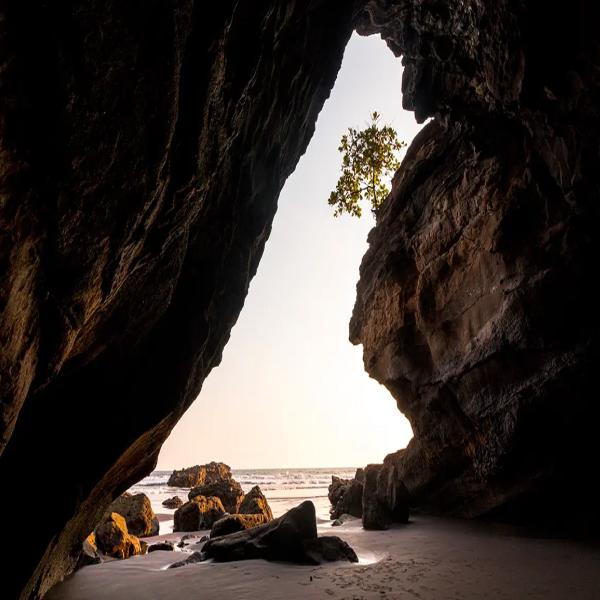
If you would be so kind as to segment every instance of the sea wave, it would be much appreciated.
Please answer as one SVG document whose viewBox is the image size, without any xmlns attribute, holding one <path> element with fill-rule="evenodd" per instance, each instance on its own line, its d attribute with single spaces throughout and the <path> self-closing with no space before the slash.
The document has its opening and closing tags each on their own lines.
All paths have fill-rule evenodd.
<svg viewBox="0 0 600 600">
<path fill-rule="evenodd" d="M 264 491 L 285 489 L 294 490 L 327 488 L 331 481 L 331 476 L 334 475 L 345 478 L 354 477 L 355 469 L 301 469 L 295 470 L 285 469 L 279 470 L 267 469 L 265 470 L 232 470 L 233 477 L 237 479 L 244 489 L 259 485 Z M 155 471 L 134 486 L 136 488 L 153 488 L 166 487 L 171 473 L 170 471 Z"/>
</svg>

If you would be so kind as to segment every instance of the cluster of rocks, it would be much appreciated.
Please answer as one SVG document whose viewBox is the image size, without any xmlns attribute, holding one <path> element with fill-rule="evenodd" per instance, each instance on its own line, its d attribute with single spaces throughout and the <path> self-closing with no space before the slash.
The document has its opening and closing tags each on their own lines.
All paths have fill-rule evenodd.
<svg viewBox="0 0 600 600">
<path fill-rule="evenodd" d="M 363 469 L 358 469 L 353 479 L 344 479 L 334 476 L 328 490 L 328 496 L 332 506 L 330 513 L 335 525 L 339 525 L 344 521 L 345 515 L 361 518 L 364 529 L 379 530 L 387 529 L 392 523 L 407 523 L 409 519 L 409 493 L 401 480 L 397 478 L 388 465 L 376 464 L 371 464 Z"/>
<path fill-rule="evenodd" d="M 188 494 L 188 501 L 180 506 L 174 514 L 174 531 L 186 532 L 211 529 L 211 537 L 223 535 L 251 528 L 267 523 L 273 519 L 272 512 L 264 495 L 257 485 L 246 495 L 238 482 L 232 477 L 230 468 L 222 463 L 213 463 L 173 472 L 170 480 L 202 482 L 193 486 Z M 168 501 L 174 505 L 177 499 L 173 498 Z"/>
<path fill-rule="evenodd" d="M 189 488 L 217 481 L 227 480 L 232 478 L 230 467 L 224 463 L 215 461 L 202 465 L 197 465 L 179 470 L 174 470 L 169 479 L 167 485 L 172 487 Z"/>
<path fill-rule="evenodd" d="M 317 565 L 323 562 L 343 560 L 354 562 L 359 562 L 355 552 L 346 542 L 335 536 L 318 537 L 314 504 L 310 501 L 305 501 L 278 518 L 264 524 L 240 531 L 212 537 L 204 545 L 201 551 L 192 554 L 184 560 L 172 564 L 169 568 L 176 568 L 189 564 L 209 559 L 221 562 L 251 559 L 261 559 Z"/>
<path fill-rule="evenodd" d="M 128 493 L 124 493 L 110 504 L 99 523 L 83 543 L 79 563 L 79 567 L 101 562 L 103 556 L 121 559 L 146 553 L 148 549 L 148 544 L 139 538 L 155 536 L 159 534 L 159 522 L 151 506 L 149 498 L 143 493 L 133 495 Z"/>
</svg>

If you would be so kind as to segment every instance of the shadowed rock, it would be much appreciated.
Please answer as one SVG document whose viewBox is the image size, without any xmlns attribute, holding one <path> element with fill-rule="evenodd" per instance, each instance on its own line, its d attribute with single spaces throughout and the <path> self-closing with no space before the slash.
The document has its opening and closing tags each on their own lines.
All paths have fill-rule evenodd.
<svg viewBox="0 0 600 600">
<path fill-rule="evenodd" d="M 215 497 L 196 496 L 174 512 L 174 532 L 196 531 L 206 529 L 210 529 L 214 523 L 222 517 L 226 512 L 219 498 Z"/>
<path fill-rule="evenodd" d="M 312 501 L 305 501 L 278 518 L 264 525 L 209 540 L 202 549 L 202 555 L 204 559 L 212 558 L 217 561 L 231 561 L 261 558 L 268 560 L 292 562 L 302 564 L 319 564 L 321 559 L 330 560 L 327 556 L 339 556 L 335 560 L 340 559 L 351 560 L 351 554 L 342 543 L 327 541 L 322 544 L 318 541 L 315 510 Z"/>
<path fill-rule="evenodd" d="M 328 488 L 328 497 L 331 504 L 334 507 L 345 492 L 350 483 L 351 480 L 338 477 L 339 476 L 332 475 L 332 482 Z"/>
<path fill-rule="evenodd" d="M 333 85 L 352 26 L 352 2 L 195 2 L 191 1 L 50 3 L 37 0 L 6 2 L 0 7 L 2 58 L 0 117 L 0 265 L 0 480 L 14 489 L 27 489 L 34 471 L 38 489 L 62 491 L 45 497 L 44 526 L 33 536 L 21 536 L 21 523 L 39 510 L 39 498 L 25 494 L 16 508 L 9 499 L 0 498 L 0 513 L 16 515 L 5 531 L 20 559 L 3 578 L 3 597 L 37 599 L 75 568 L 79 547 L 114 498 L 154 469 L 161 445 L 198 394 L 207 375 L 219 362 L 268 238 L 280 190 L 308 145 L 319 113 Z M 90 445 L 90 434 L 109 419 L 110 435 L 100 443 Z"/>
<path fill-rule="evenodd" d="M 175 550 L 173 542 L 168 542 L 160 542 L 150 545 L 147 550 L 148 553 L 151 553 L 155 551 L 173 551 Z"/>
<path fill-rule="evenodd" d="M 176 509 L 181 507 L 184 503 L 182 499 L 178 496 L 173 496 L 175 497 L 169 498 L 167 499 L 162 502 L 162 506 L 171 509 Z"/>
<path fill-rule="evenodd" d="M 337 519 L 344 514 L 349 514 L 360 519 L 362 515 L 362 504 L 364 473 L 362 469 L 358 469 L 354 478 L 350 480 L 345 480 L 332 475 L 332 482 L 329 487 L 328 494 L 332 507 L 330 511 L 330 515 L 332 519 Z"/>
<path fill-rule="evenodd" d="M 220 499 L 226 512 L 233 514 L 239 512 L 240 505 L 244 497 L 244 493 L 239 483 L 233 478 L 221 480 L 215 481 L 192 488 L 188 494 L 188 499 L 193 500 L 196 496 L 215 497 Z"/>
<path fill-rule="evenodd" d="M 180 561 L 171 564 L 168 568 L 173 569 L 183 567 L 188 565 L 197 563 L 202 561 L 203 559 L 202 553 L 198 551 L 195 551 L 186 558 Z"/>
<path fill-rule="evenodd" d="M 332 522 L 331 526 L 340 526 L 346 523 L 347 522 L 356 521 L 357 519 L 358 518 L 349 514 L 342 514 Z"/>
<path fill-rule="evenodd" d="M 210 536 L 212 538 L 252 528 L 266 523 L 271 520 L 266 518 L 265 514 L 234 514 L 232 515 L 227 515 L 215 522 L 211 529 Z"/>
<path fill-rule="evenodd" d="M 102 563 L 98 550 L 95 533 L 92 533 L 83 541 L 82 548 L 77 565 L 77 569 L 87 566 Z"/>
<path fill-rule="evenodd" d="M 384 530 L 388 528 L 392 521 L 392 516 L 391 511 L 378 495 L 378 476 L 383 466 L 371 464 L 366 466 L 364 470 L 364 481 L 362 503 L 363 510 L 362 515 L 362 521 L 364 529 L 375 530 Z"/>
<path fill-rule="evenodd" d="M 422 121 L 433 118 L 409 149 L 371 234 L 358 288 L 350 338 L 363 345 L 365 369 L 390 390 L 416 434 L 407 449 L 384 459 L 415 502 L 438 512 L 531 520 L 543 514 L 555 525 L 557 515 L 597 523 L 599 498 L 593 472 L 598 460 L 597 374 L 600 328 L 595 287 L 599 247 L 599 6 L 597 2 L 368 0 L 364 2 L 172 2 L 56 3 L 29 0 L 4 3 L 2 10 L 0 265 L 0 481 L 18 491 L 29 487 L 33 472 L 39 490 L 62 490 L 44 497 L 44 523 L 33 536 L 21 536 L 21 524 L 39 511 L 39 495 L 25 493 L 15 508 L 9 493 L 0 498 L 0 514 L 15 514 L 4 526 L 18 559 L 4 575 L 2 593 L 9 598 L 39 598 L 76 566 L 78 548 L 114 497 L 154 469 L 160 447 L 219 361 L 268 238 L 280 188 L 305 150 L 355 24 L 361 33 L 380 34 L 404 63 L 402 103 Z M 90 444 L 90 433 L 111 414 L 109 443 Z"/>
<path fill-rule="evenodd" d="M 317 564 L 324 562 L 342 561 L 343 560 L 351 562 L 358 562 L 358 557 L 355 552 L 348 543 L 336 536 L 322 536 L 312 540 L 305 541 L 304 547 L 307 554 Z"/>
<path fill-rule="evenodd" d="M 562 514 L 570 525 L 588 530 L 591 523 L 600 528 L 598 487 L 589 475 L 600 454 L 596 429 L 600 416 L 597 388 L 600 328 L 594 274 L 600 254 L 600 180 L 599 39 L 600 4 L 589 1 L 573 3 L 499 2 L 369 0 L 357 20 L 359 33 L 380 34 L 404 64 L 403 103 L 421 121 L 434 116 L 412 142 L 369 236 L 369 248 L 362 261 L 350 331 L 351 342 L 362 345 L 365 370 L 390 391 L 415 433 L 407 448 L 386 457 L 388 497 L 398 496 L 397 481 L 402 483 L 415 505 L 433 512 L 471 517 L 480 516 L 557 527 L 556 514 Z"/>
</svg>

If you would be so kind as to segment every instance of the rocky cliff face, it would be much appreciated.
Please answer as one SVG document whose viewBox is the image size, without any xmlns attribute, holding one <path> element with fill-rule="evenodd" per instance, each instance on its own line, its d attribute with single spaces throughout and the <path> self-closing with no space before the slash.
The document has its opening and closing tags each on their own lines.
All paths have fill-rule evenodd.
<svg viewBox="0 0 600 600">
<path fill-rule="evenodd" d="M 217 363 L 240 309 L 269 233 L 279 191 L 307 146 L 318 114 L 334 82 L 351 29 L 350 3 L 327 1 L 296 2 L 167 0 L 119 2 L 101 0 L 55 3 L 21 0 L 1 5 L 0 132 L 1 147 L 0 258 L 0 480 L 20 495 L 18 505 L 0 493 L 0 514 L 9 515 L 3 548 L 12 553 L 10 576 L 3 577 L 2 597 L 37 598 L 74 567 L 81 543 L 112 499 L 152 469 L 162 442 L 200 390 L 204 378 Z M 28 528 L 40 505 L 43 494 L 43 514 Z"/>
<path fill-rule="evenodd" d="M 0 480 L 21 493 L 34 483 L 36 492 L 22 494 L 17 507 L 0 493 L 0 514 L 7 515 L 4 549 L 19 556 L 2 583 L 3 597 L 37 598 L 75 566 L 80 545 L 111 500 L 152 469 L 162 443 L 216 364 L 239 312 L 269 232 L 279 190 L 308 143 L 318 113 L 331 88 L 353 23 L 363 33 L 381 33 L 405 64 L 404 103 L 421 120 L 436 117 L 413 144 L 370 239 L 371 247 L 363 263 L 351 339 L 364 345 L 366 369 L 389 388 L 413 424 L 415 438 L 407 450 L 387 458 L 381 480 L 392 487 L 402 480 L 418 503 L 467 516 L 502 511 L 522 516 L 528 503 L 541 495 L 549 508 L 597 502 L 588 485 L 598 453 L 593 430 L 598 414 L 592 367 L 597 359 L 598 315 L 594 301 L 598 213 L 598 8 L 589 0 L 558 4 L 531 0 L 371 0 L 367 2 L 242 0 L 206 3 L 193 0 L 50 2 L 13 0 L 0 8 L 0 337 Z M 43 518 L 35 518 L 35 536 L 21 533 L 41 506 L 39 490 L 43 492 Z"/>
<path fill-rule="evenodd" d="M 414 436 L 407 449 L 385 458 L 385 469 L 407 486 L 415 504 L 437 511 L 469 516 L 486 515 L 526 520 L 543 519 L 558 525 L 596 513 L 598 496 L 590 474 L 600 453 L 594 431 L 599 415 L 595 372 L 599 333 L 594 274 L 598 255 L 600 191 L 599 116 L 600 50 L 597 28 L 598 9 L 595 3 L 484 2 L 456 0 L 452 2 L 372 1 L 360 17 L 359 30 L 365 33 L 380 32 L 405 63 L 404 102 L 422 120 L 434 117 L 412 144 L 369 238 L 370 246 L 362 264 L 350 334 L 352 342 L 363 344 L 365 369 L 388 388 L 412 424 Z"/>
</svg>

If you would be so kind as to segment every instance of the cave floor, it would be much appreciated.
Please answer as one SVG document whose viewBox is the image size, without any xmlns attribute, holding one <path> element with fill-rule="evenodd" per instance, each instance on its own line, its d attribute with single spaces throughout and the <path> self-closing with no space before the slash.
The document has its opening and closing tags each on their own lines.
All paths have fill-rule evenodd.
<svg viewBox="0 0 600 600">
<path fill-rule="evenodd" d="M 51 591 L 49 600 L 98 600 L 206 598 L 231 599 L 278 599 L 333 598 L 348 599 L 379 598 L 436 600 L 445 599 L 523 599 L 527 598 L 592 600 L 600 598 L 600 546 L 596 544 L 523 535 L 518 530 L 417 515 L 409 525 L 382 532 L 365 532 L 356 520 L 337 528 L 319 527 L 319 534 L 338 534 L 354 547 L 361 561 L 358 565 L 334 563 L 317 567 L 308 567 L 258 561 L 219 564 L 211 563 L 192 564 L 178 569 L 166 570 L 166 566 L 185 557 L 180 553 L 158 551 L 148 555 L 84 568 Z M 150 539 L 178 539 L 181 533 Z"/>
</svg>

